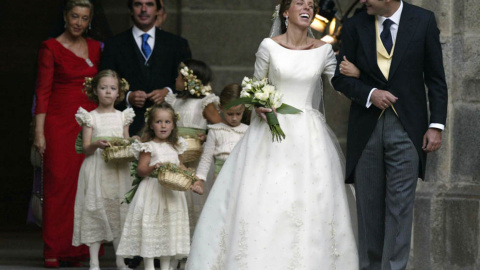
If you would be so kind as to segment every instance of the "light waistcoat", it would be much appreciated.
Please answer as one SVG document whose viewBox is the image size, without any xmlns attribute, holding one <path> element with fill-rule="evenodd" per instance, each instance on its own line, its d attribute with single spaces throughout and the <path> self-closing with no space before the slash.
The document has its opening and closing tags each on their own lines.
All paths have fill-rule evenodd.
<svg viewBox="0 0 480 270">
<path fill-rule="evenodd" d="M 396 40 L 393 41 L 393 45 L 390 54 L 388 54 L 386 50 L 380 37 L 380 35 L 378 27 L 377 18 L 375 22 L 376 34 L 376 41 L 377 59 L 377 63 L 379 68 L 387 81 L 388 81 L 391 64 L 395 47 Z M 398 118 L 398 114 L 395 109 L 393 105 L 391 106 L 394 112 L 397 116 Z M 379 117 L 380 118 L 383 114 L 385 110 L 383 110 Z"/>
<path fill-rule="evenodd" d="M 376 41 L 377 59 L 377 63 L 380 69 L 387 81 L 388 81 L 392 58 L 394 52 L 395 46 L 395 39 L 393 42 L 393 46 L 391 51 L 389 55 L 386 50 L 380 37 L 377 20 L 376 20 L 375 24 L 376 28 Z"/>
</svg>

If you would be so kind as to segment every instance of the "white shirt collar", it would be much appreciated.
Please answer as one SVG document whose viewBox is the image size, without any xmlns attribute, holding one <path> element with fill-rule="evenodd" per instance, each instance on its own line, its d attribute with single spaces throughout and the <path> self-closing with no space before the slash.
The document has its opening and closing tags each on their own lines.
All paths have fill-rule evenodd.
<svg viewBox="0 0 480 270">
<path fill-rule="evenodd" d="M 154 41 L 155 39 L 155 35 L 156 29 L 157 28 L 153 27 L 149 30 L 146 32 L 140 30 L 135 24 L 132 29 L 133 36 L 136 38 L 138 38 L 142 36 L 142 35 L 146 33 L 150 35 L 153 39 Z"/>
<path fill-rule="evenodd" d="M 390 19 L 391 20 L 398 26 L 400 22 L 401 15 L 403 8 L 403 1 L 400 1 L 400 6 L 397 10 L 393 15 L 389 17 L 385 17 L 378 15 L 377 16 L 378 21 L 380 25 L 383 25 L 383 23 L 386 19 Z"/>
</svg>

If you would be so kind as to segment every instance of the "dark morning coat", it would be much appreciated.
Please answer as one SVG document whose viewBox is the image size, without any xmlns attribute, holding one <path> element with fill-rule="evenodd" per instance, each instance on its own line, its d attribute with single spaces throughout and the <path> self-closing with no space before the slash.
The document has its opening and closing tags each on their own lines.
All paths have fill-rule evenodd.
<svg viewBox="0 0 480 270">
<path fill-rule="evenodd" d="M 132 33 L 132 29 L 130 29 L 113 37 L 106 42 L 101 61 L 100 70 L 107 69 L 115 70 L 123 78 L 129 82 L 131 91 L 142 90 L 149 93 L 156 89 L 161 89 L 165 87 L 169 87 L 175 91 L 175 80 L 177 76 L 179 63 L 192 57 L 187 40 L 173 34 L 157 29 L 155 35 L 155 44 L 147 65 L 145 65 L 145 60 L 138 47 L 135 41 Z M 144 124 L 144 116 L 145 110 L 153 104 L 148 100 L 143 108 L 133 107 L 136 115 L 133 122 L 130 126 L 130 135 L 134 135 L 138 133 Z M 117 108 L 122 110 L 127 106 L 124 100 Z"/>
<path fill-rule="evenodd" d="M 347 140 L 346 182 L 351 184 L 354 180 L 354 173 L 356 165 L 374 129 L 380 114 L 381 110 L 374 106 L 366 108 L 367 98 L 372 88 L 376 88 L 389 91 L 399 99 L 394 106 L 402 124 L 416 148 L 420 158 L 420 166 L 419 177 L 423 179 L 425 174 L 426 158 L 425 152 L 421 149 L 424 135 L 430 123 L 446 124 L 447 111 L 447 90 L 443 65 L 441 46 L 439 40 L 439 32 L 434 15 L 431 11 L 403 2 L 404 6 L 402 11 L 388 81 L 382 74 L 377 64 L 375 16 L 369 15 L 364 11 L 354 16 L 345 23 L 342 30 L 342 46 L 338 59 L 343 59 L 344 55 L 361 70 L 361 79 L 352 78 L 340 74 L 338 67 L 332 80 L 333 86 L 348 97 L 351 101 Z M 425 84 L 428 90 L 426 94 Z"/>
</svg>

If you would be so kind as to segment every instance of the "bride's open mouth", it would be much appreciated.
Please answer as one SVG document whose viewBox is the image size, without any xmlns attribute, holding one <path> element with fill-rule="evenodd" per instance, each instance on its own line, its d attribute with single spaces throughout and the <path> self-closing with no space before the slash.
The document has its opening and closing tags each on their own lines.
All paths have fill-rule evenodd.
<svg viewBox="0 0 480 270">
<path fill-rule="evenodd" d="M 301 15 L 300 13 L 300 17 L 304 19 L 310 19 L 310 15 L 306 13 L 302 13 Z"/>
</svg>

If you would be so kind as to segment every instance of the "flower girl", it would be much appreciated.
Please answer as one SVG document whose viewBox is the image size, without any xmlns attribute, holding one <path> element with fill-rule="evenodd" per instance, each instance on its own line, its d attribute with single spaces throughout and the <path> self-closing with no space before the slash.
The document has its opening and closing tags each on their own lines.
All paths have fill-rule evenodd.
<svg viewBox="0 0 480 270">
<path fill-rule="evenodd" d="M 113 70 L 105 70 L 98 73 L 93 79 L 87 77 L 84 84 L 84 91 L 88 97 L 98 103 L 98 108 L 90 112 L 80 107 L 75 116 L 76 120 L 82 127 L 82 148 L 86 157 L 80 169 L 77 192 L 75 202 L 74 229 L 72 245 L 77 246 L 84 244 L 89 245 L 90 257 L 90 270 L 99 270 L 99 260 L 98 255 L 101 243 L 113 241 L 115 249 L 118 245 L 121 231 L 127 210 L 127 206 L 120 204 L 125 193 L 131 185 L 129 162 L 105 162 L 102 157 L 103 150 L 108 144 L 108 139 L 129 137 L 128 129 L 135 115 L 133 110 L 129 108 L 121 112 L 115 109 L 114 105 L 124 99 L 129 84 Z M 116 262 L 118 269 L 128 269 L 124 262 L 122 257 L 117 256 Z"/>
<path fill-rule="evenodd" d="M 186 143 L 184 139 L 178 136 L 177 125 L 177 117 L 172 107 L 168 103 L 164 102 L 147 109 L 145 117 L 146 122 L 142 132 L 142 143 L 136 141 L 132 145 L 132 150 L 138 158 L 137 176 L 144 178 L 139 184 L 129 208 L 117 253 L 121 256 L 140 256 L 144 258 L 145 269 L 150 270 L 154 269 L 154 257 L 160 257 L 161 270 L 168 270 L 171 264 L 176 267 L 179 259 L 184 258 L 189 254 L 190 246 L 189 219 L 184 192 L 170 190 L 160 185 L 157 178 L 151 175 L 162 163 L 169 163 L 181 165 L 180 155 L 186 150 Z"/>
<path fill-rule="evenodd" d="M 179 132 L 179 136 L 197 136 L 206 133 L 207 123 L 218 123 L 222 121 L 218 111 L 219 99 L 212 91 L 210 83 L 212 79 L 212 71 L 204 62 L 191 59 L 180 64 L 175 86 L 178 92 L 177 96 L 169 92 L 164 100 L 172 105 L 176 113 L 180 115 L 178 124 Z"/>
<path fill-rule="evenodd" d="M 180 64 L 175 87 L 178 92 L 177 96 L 170 93 L 166 96 L 165 101 L 172 105 L 175 111 L 180 117 L 178 122 L 179 136 L 186 138 L 198 138 L 204 143 L 208 123 L 214 124 L 222 121 L 221 117 L 218 111 L 219 99 L 212 91 L 210 84 L 212 80 L 212 72 L 208 65 L 201 61 L 190 59 Z M 189 192 L 185 193 L 189 211 L 191 234 L 193 234 L 194 228 L 207 197 L 209 188 L 205 187 L 203 197 Z M 185 162 L 186 167 L 196 170 L 199 160 L 191 162 Z M 196 183 L 195 188 L 199 188 L 198 183 Z"/>
<path fill-rule="evenodd" d="M 242 123 L 241 122 L 245 109 L 245 105 L 241 104 L 228 109 L 224 109 L 227 104 L 232 101 L 239 98 L 242 87 L 238 84 L 230 84 L 223 89 L 220 95 L 220 107 L 222 111 L 222 122 L 208 126 L 209 130 L 207 140 L 204 145 L 204 149 L 196 172 L 198 178 L 206 181 L 208 172 L 214 159 L 215 159 L 215 177 L 219 173 L 225 161 L 237 143 L 243 136 L 249 126 Z"/>
</svg>

